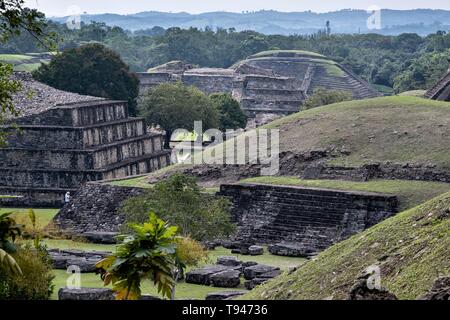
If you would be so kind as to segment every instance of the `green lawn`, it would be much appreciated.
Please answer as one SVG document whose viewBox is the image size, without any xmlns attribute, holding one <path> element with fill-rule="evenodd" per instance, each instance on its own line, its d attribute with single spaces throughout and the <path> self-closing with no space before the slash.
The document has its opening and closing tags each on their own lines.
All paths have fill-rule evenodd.
<svg viewBox="0 0 450 320">
<path fill-rule="evenodd" d="M 32 60 L 34 57 L 28 55 L 16 54 L 0 54 L 0 61 L 3 62 L 13 64 L 21 63 L 28 60 Z"/>
<path fill-rule="evenodd" d="M 245 290 L 242 284 L 239 288 L 228 289 L 224 288 L 218 288 L 200 285 L 188 284 L 183 281 L 176 286 L 176 299 L 199 299 L 203 300 L 208 293 L 221 291 L 234 290 Z M 100 276 L 93 273 L 89 273 L 85 274 L 81 274 L 81 287 L 89 287 L 98 288 L 103 287 L 103 282 L 101 281 Z M 64 270 L 54 270 L 55 278 L 54 280 L 55 288 L 53 293 L 51 299 L 56 300 L 58 295 L 59 288 L 65 287 L 68 275 Z M 145 280 L 142 285 L 142 293 L 160 297 L 156 288 L 150 280 Z"/>
<path fill-rule="evenodd" d="M 15 71 L 22 71 L 31 72 L 37 69 L 41 66 L 41 65 L 40 61 L 39 63 L 23 63 L 16 66 L 14 68 Z"/>
<path fill-rule="evenodd" d="M 148 176 L 140 176 L 138 177 L 125 179 L 117 180 L 109 182 L 109 184 L 116 186 L 130 187 L 134 187 L 149 188 L 152 186 L 148 182 Z"/>
<path fill-rule="evenodd" d="M 46 209 L 39 208 L 37 209 L 32 209 L 35 213 L 37 222 L 37 225 L 44 227 L 45 226 L 50 222 L 60 209 L 52 209 L 54 208 Z M 27 222 L 28 216 L 28 208 L 0 208 L 0 213 L 11 212 L 16 216 L 21 223 Z"/>
<path fill-rule="evenodd" d="M 386 193 L 397 195 L 399 199 L 401 211 L 414 207 L 450 190 L 450 183 L 420 181 L 400 180 L 384 180 L 378 179 L 365 182 L 358 182 L 338 180 L 303 180 L 296 177 L 273 177 L 259 177 L 242 180 L 239 182 L 246 183 L 257 183 L 281 185 L 287 185 L 344 190 Z"/>
</svg>

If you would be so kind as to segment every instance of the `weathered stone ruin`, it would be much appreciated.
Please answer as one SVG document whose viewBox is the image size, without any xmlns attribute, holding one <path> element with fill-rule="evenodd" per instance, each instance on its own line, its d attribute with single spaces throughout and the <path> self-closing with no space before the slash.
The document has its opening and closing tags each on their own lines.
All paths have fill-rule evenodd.
<svg viewBox="0 0 450 320">
<path fill-rule="evenodd" d="M 16 198 L 2 199 L 1 204 L 5 206 L 48 206 L 55 207 L 62 206 L 66 192 L 74 194 L 78 187 L 88 181 L 118 178 L 147 173 L 168 165 L 170 161 L 170 151 L 163 150 L 163 138 L 161 134 L 148 131 L 143 119 L 129 117 L 126 101 L 111 101 L 64 92 L 33 81 L 29 75 L 17 74 L 24 87 L 22 93 L 14 98 L 14 102 L 21 115 L 17 117 L 10 117 L 7 124 L 1 126 L 0 130 L 7 133 L 7 146 L 0 149 L 0 194 L 21 196 Z M 25 96 L 31 91 L 32 97 Z"/>
<path fill-rule="evenodd" d="M 96 183 L 87 183 L 75 193 L 71 201 L 63 206 L 53 220 L 56 226 L 65 234 L 69 236 L 88 238 L 93 242 L 104 243 L 109 242 L 107 235 L 111 235 L 110 239 L 114 241 L 113 237 L 119 231 L 119 227 L 124 223 L 125 219 L 123 214 L 120 209 L 123 201 L 131 197 L 139 195 L 144 191 L 140 188 L 115 186 L 106 184 Z M 93 233 L 99 236 L 96 238 L 92 237 Z"/>
<path fill-rule="evenodd" d="M 374 225 L 397 212 L 398 205 L 396 196 L 373 193 L 345 191 L 287 186 L 281 186 L 257 184 L 230 184 L 221 186 L 219 195 L 228 197 L 233 203 L 233 219 L 238 225 L 237 235 L 235 237 L 236 242 L 267 244 L 280 244 L 269 249 L 272 253 L 286 255 L 309 256 L 325 249 L 333 244 Z M 295 249 L 298 254 L 290 254 Z M 287 245 L 288 244 L 295 244 L 295 248 Z"/>
<path fill-rule="evenodd" d="M 263 249 L 252 244 L 268 244 L 270 253 L 280 255 L 309 257 L 337 242 L 376 224 L 397 212 L 397 196 L 374 193 L 343 191 L 334 190 L 257 184 L 223 184 L 218 195 L 228 197 L 233 203 L 232 218 L 238 225 L 237 234 L 229 245 L 222 241 L 222 245 L 228 248 L 238 250 L 240 254 L 257 255 Z M 92 234 L 115 234 L 125 219 L 120 207 L 125 199 L 141 194 L 142 188 L 123 187 L 92 182 L 87 184 L 76 194 L 71 202 L 65 205 L 54 219 L 55 225 L 68 235 L 86 237 Z M 99 240 L 94 242 L 105 242 Z"/>
<path fill-rule="evenodd" d="M 331 90 L 340 90 L 350 92 L 356 100 L 380 96 L 378 92 L 371 88 L 369 84 L 339 64 L 319 54 L 301 51 L 266 51 L 252 56 L 227 69 L 207 68 L 194 68 L 190 65 L 177 61 L 147 70 L 148 72 L 138 73 L 140 80 L 140 94 L 144 94 L 148 89 L 162 83 L 180 81 L 186 84 L 195 86 L 205 93 L 209 94 L 217 92 L 229 93 L 240 102 L 243 109 L 249 116 L 258 119 L 262 117 L 272 119 L 273 117 L 297 112 L 305 100 L 315 89 L 320 87 Z"/>
<path fill-rule="evenodd" d="M 425 97 L 434 100 L 446 101 L 450 101 L 450 68 L 449 68 L 446 74 L 431 88 L 426 92 Z M 450 64 L 450 58 L 449 60 L 448 58 L 449 62 Z"/>
</svg>

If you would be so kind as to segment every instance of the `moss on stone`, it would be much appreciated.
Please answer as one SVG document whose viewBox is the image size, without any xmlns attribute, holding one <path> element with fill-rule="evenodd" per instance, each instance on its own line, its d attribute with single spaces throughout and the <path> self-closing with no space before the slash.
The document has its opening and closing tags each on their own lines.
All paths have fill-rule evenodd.
<svg viewBox="0 0 450 320">
<path fill-rule="evenodd" d="M 355 283 L 357 276 L 369 266 L 376 265 L 380 267 L 381 273 L 381 285 L 385 287 L 400 299 L 415 299 L 429 290 L 435 278 L 445 275 L 449 275 L 450 248 L 450 191 L 412 209 L 400 213 L 393 217 L 388 219 L 365 231 L 335 245 L 322 252 L 316 259 L 307 262 L 295 272 L 289 275 L 285 274 L 269 282 L 258 287 L 242 298 L 245 299 L 345 299 L 351 286 Z"/>
</svg>

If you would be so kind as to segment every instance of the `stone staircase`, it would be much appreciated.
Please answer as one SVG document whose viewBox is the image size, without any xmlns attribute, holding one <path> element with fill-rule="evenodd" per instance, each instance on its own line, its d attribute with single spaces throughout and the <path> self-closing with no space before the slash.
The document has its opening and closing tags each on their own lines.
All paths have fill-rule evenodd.
<svg viewBox="0 0 450 320">
<path fill-rule="evenodd" d="M 439 80 L 436 84 L 425 93 L 425 97 L 435 100 L 447 100 L 448 102 L 449 93 L 450 93 L 448 89 L 446 93 L 444 92 L 446 88 L 448 88 L 450 83 L 450 68 L 446 75 Z"/>
<path fill-rule="evenodd" d="M 297 243 L 316 251 L 320 251 L 341 240 L 353 234 L 360 232 L 397 212 L 397 200 L 395 196 L 379 194 L 296 187 L 255 184 L 238 184 L 236 185 L 222 185 L 218 194 L 230 198 L 233 203 L 233 218 L 238 224 L 238 233 L 236 238 L 241 241 L 253 243 L 270 244 L 284 241 Z"/>
<path fill-rule="evenodd" d="M 148 132 L 143 118 L 129 118 L 126 102 L 105 100 L 61 105 L 56 106 L 36 114 L 14 119 L 12 124 L 1 126 L 0 130 L 8 133 L 6 148 L 0 148 L 0 194 L 19 196 L 19 198 L 0 199 L 0 204 L 4 206 L 61 206 L 64 202 L 64 195 L 67 191 L 74 192 L 82 184 L 89 181 L 118 178 L 147 173 L 170 164 L 170 151 L 163 150 L 163 135 Z"/>
<path fill-rule="evenodd" d="M 370 88 L 368 84 L 364 84 L 362 81 L 355 78 L 351 75 L 345 72 L 342 76 L 331 76 L 327 73 L 325 69 L 321 67 L 317 67 L 316 75 L 313 80 L 311 84 L 309 89 L 308 94 L 311 94 L 314 89 L 319 87 L 331 90 L 342 91 L 346 91 L 351 93 L 355 99 L 359 99 L 372 98 L 380 95 Z"/>
<path fill-rule="evenodd" d="M 255 113 L 273 113 L 288 114 L 299 111 L 300 106 L 303 102 L 305 98 L 296 79 L 284 77 L 257 75 L 246 75 L 242 81 L 243 85 L 242 91 L 239 95 L 240 99 L 239 98 L 243 110 L 250 114 Z"/>
</svg>

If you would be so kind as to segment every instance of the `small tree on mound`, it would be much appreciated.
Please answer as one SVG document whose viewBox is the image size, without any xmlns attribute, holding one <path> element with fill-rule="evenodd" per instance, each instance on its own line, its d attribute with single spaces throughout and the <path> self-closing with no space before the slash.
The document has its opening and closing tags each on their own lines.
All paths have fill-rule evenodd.
<svg viewBox="0 0 450 320">
<path fill-rule="evenodd" d="M 68 49 L 53 58 L 48 65 L 43 65 L 33 73 L 34 78 L 49 85 L 58 89 L 77 93 L 81 94 L 102 97 L 117 100 L 124 100 L 128 102 L 130 113 L 134 116 L 136 105 L 136 99 L 138 95 L 138 86 L 139 82 L 137 77 L 121 59 L 117 53 L 98 43 L 84 45 L 78 48 Z"/>
<path fill-rule="evenodd" d="M 318 88 L 313 91 L 313 93 L 305 102 L 301 107 L 301 109 L 309 109 L 325 105 L 346 101 L 352 100 L 352 93 L 345 91 L 339 91 L 327 90 L 323 88 Z"/>
<path fill-rule="evenodd" d="M 185 129 L 189 131 L 194 131 L 194 121 L 202 121 L 203 129 L 217 128 L 219 124 L 219 113 L 217 109 L 211 102 L 206 95 L 196 88 L 191 86 L 186 86 L 180 83 L 164 83 L 148 91 L 139 103 L 139 114 L 145 118 L 149 124 L 160 127 L 166 131 L 166 148 L 170 148 L 170 138 L 175 129 Z"/>
<path fill-rule="evenodd" d="M 124 204 L 125 215 L 127 222 L 133 223 L 142 223 L 147 218 L 147 212 L 152 211 L 162 218 L 169 221 L 180 228 L 181 235 L 192 238 L 198 241 L 206 241 L 228 236 L 234 231 L 234 226 L 231 222 L 230 208 L 231 204 L 229 200 L 202 192 L 203 190 L 198 186 L 195 178 L 193 177 L 181 174 L 175 174 L 167 179 L 157 183 L 154 187 L 142 195 L 127 200 Z"/>
<path fill-rule="evenodd" d="M 224 93 L 215 93 L 209 97 L 219 112 L 219 123 L 220 121 L 219 129 L 223 131 L 227 129 L 232 129 L 245 128 L 247 123 L 247 117 L 240 107 L 239 102 L 234 99 L 230 94 Z"/>
</svg>

